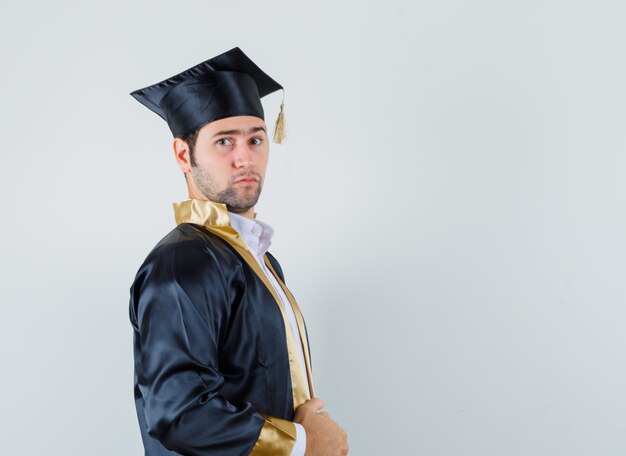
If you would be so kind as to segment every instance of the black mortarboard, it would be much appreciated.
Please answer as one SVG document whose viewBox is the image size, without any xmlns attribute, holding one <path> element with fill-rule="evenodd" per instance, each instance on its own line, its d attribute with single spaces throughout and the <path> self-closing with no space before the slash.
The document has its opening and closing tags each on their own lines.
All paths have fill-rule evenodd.
<svg viewBox="0 0 626 456">
<path fill-rule="evenodd" d="M 260 98 L 283 88 L 265 73 L 237 47 L 203 62 L 185 71 L 156 84 L 135 91 L 130 94 L 144 105 L 164 119 L 175 137 L 183 138 L 207 123 L 227 117 L 249 115 L 264 119 L 264 113 Z M 282 123 L 282 106 L 279 119 Z"/>
</svg>

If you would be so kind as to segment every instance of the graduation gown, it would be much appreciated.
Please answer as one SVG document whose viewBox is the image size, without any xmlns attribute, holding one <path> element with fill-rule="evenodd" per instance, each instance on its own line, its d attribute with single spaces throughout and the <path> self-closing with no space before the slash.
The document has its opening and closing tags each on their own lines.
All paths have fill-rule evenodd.
<svg viewBox="0 0 626 456">
<path fill-rule="evenodd" d="M 146 456 L 179 454 L 193 456 L 218 455 L 289 455 L 295 442 L 296 430 L 292 422 L 296 408 L 313 396 L 309 351 L 304 322 L 295 300 L 284 284 L 282 271 L 277 261 L 268 252 L 264 260 L 285 292 L 295 313 L 305 358 L 306 372 L 302 372 L 289 322 L 276 292 L 258 264 L 230 223 L 225 205 L 207 201 L 192 200 L 174 205 L 177 226 L 158 243 L 141 266 L 131 287 L 130 317 L 134 332 L 134 392 L 137 413 Z"/>
</svg>

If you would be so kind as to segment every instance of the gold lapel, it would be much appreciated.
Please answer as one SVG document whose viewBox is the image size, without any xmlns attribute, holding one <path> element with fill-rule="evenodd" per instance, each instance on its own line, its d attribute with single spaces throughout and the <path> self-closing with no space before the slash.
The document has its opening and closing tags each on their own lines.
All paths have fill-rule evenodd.
<svg viewBox="0 0 626 456">
<path fill-rule="evenodd" d="M 265 263 L 268 267 L 282 288 L 290 303 L 294 313 L 300 335 L 300 339 L 305 360 L 310 396 L 315 398 L 312 377 L 312 372 L 310 360 L 310 355 L 306 330 L 303 318 L 300 310 L 294 297 L 273 268 L 267 256 L 264 256 Z"/>
<path fill-rule="evenodd" d="M 183 223 L 189 223 L 203 226 L 208 230 L 224 240 L 236 250 L 262 281 L 273 297 L 281 313 L 284 322 L 289 362 L 293 401 L 295 410 L 313 396 L 308 347 L 302 317 L 292 296 L 279 279 L 279 281 L 289 300 L 296 315 L 297 323 L 304 352 L 308 381 L 308 387 L 298 359 L 295 341 L 286 312 L 277 293 L 266 275 L 237 232 L 231 225 L 226 205 L 206 200 L 199 200 L 193 199 L 179 203 L 174 203 L 175 218 L 177 225 Z M 278 278 L 270 264 L 270 268 L 274 275 Z"/>
</svg>

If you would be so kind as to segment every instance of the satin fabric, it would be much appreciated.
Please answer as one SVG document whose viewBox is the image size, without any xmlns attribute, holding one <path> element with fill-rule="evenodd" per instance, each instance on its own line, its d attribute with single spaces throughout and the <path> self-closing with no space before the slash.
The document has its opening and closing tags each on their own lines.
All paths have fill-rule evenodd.
<svg viewBox="0 0 626 456">
<path fill-rule="evenodd" d="M 130 316 L 134 329 L 135 376 L 135 400 L 146 456 L 177 454 L 193 456 L 250 454 L 266 422 L 261 413 L 292 422 L 294 407 L 284 320 L 273 296 L 255 272 L 227 242 L 201 226 L 183 223 L 170 232 L 153 250 L 140 268 L 131 289 Z M 282 270 L 277 262 L 268 252 L 267 257 L 279 277 L 283 279 Z"/>
<path fill-rule="evenodd" d="M 248 115 L 264 119 L 264 111 L 257 88 L 253 78 L 247 74 L 228 71 L 224 71 L 206 75 L 185 81 L 171 89 L 161 101 L 160 106 L 165 114 L 167 123 L 174 137 L 184 138 L 205 124 L 227 117 Z"/>
<path fill-rule="evenodd" d="M 260 98 L 281 89 L 283 87 L 264 72 L 240 49 L 236 47 L 158 83 L 132 92 L 132 96 L 166 121 L 174 137 L 183 138 L 203 125 L 215 120 L 233 116 L 250 115 L 264 119 L 264 113 Z"/>
</svg>

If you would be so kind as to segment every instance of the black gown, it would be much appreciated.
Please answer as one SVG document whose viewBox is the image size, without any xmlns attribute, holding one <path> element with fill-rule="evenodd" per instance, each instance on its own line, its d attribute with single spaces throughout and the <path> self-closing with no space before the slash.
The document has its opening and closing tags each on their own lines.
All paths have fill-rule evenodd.
<svg viewBox="0 0 626 456">
<path fill-rule="evenodd" d="M 295 428 L 292 423 L 295 409 L 312 396 L 308 343 L 303 321 L 291 294 L 286 290 L 298 318 L 306 364 L 306 373 L 299 367 L 284 310 L 277 304 L 277 296 L 243 244 L 236 232 L 230 227 L 225 206 L 205 201 L 191 200 L 176 206 L 178 226 L 157 244 L 140 268 L 131 289 L 130 316 L 134 331 L 135 384 L 134 396 L 146 456 L 179 454 L 193 456 L 207 455 L 290 454 L 295 440 Z M 284 287 L 283 273 L 278 263 L 268 252 L 266 262 Z"/>
</svg>

